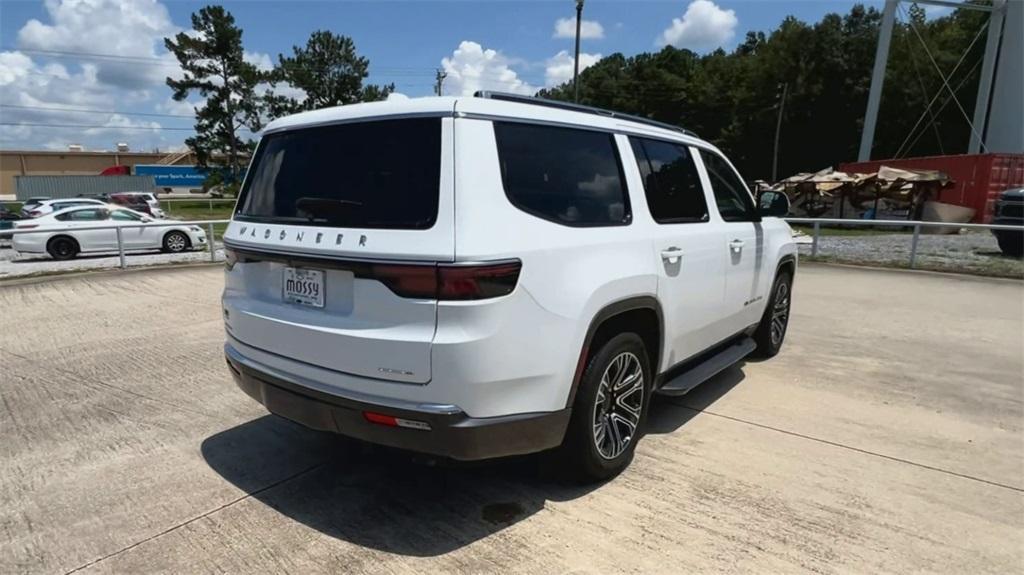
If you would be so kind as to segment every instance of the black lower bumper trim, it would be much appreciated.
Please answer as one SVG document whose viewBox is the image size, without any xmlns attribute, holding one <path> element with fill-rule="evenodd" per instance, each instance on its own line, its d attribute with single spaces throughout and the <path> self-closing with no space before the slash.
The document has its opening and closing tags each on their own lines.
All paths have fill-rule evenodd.
<svg viewBox="0 0 1024 575">
<path fill-rule="evenodd" d="M 245 393 L 265 406 L 270 412 L 313 429 L 332 432 L 372 443 L 460 460 L 478 460 L 537 452 L 560 445 L 571 415 L 571 409 L 542 413 L 521 414 L 489 418 L 472 418 L 463 413 L 439 414 L 386 407 L 335 396 L 292 383 L 250 367 L 227 355 L 227 362 L 237 384 Z M 429 430 L 389 426 L 370 422 L 362 414 L 366 411 L 424 423 L 430 426 Z"/>
</svg>

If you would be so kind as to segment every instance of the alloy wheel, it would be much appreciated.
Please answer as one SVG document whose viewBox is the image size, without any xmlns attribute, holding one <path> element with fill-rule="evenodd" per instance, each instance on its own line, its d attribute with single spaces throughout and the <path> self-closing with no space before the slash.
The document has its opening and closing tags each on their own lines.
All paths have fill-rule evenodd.
<svg viewBox="0 0 1024 575">
<path fill-rule="evenodd" d="M 777 287 L 772 310 L 770 333 L 771 341 L 772 345 L 777 347 L 781 344 L 787 328 L 788 322 L 790 304 L 789 289 L 788 283 L 784 281 L 780 281 Z"/>
<path fill-rule="evenodd" d="M 601 377 L 593 412 L 593 437 L 598 453 L 605 459 L 614 459 L 626 451 L 636 435 L 642 412 L 644 397 L 644 378 L 643 371 L 639 358 L 632 352 L 623 352 L 616 356 L 608 365 Z"/>
<path fill-rule="evenodd" d="M 186 241 L 184 237 L 180 234 L 175 233 L 168 236 L 167 240 L 167 246 L 169 250 L 175 252 L 179 252 L 184 250 L 186 246 Z"/>
</svg>

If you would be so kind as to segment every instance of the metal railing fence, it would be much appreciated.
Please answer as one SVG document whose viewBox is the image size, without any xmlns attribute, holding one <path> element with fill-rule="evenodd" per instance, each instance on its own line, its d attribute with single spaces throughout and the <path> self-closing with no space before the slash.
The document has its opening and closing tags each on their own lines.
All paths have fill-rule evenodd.
<svg viewBox="0 0 1024 575">
<path fill-rule="evenodd" d="M 915 267 L 920 232 L 924 228 L 948 228 L 1020 231 L 1024 234 L 1024 227 L 1011 225 L 975 224 L 960 224 L 954 223 L 899 220 L 862 220 L 799 218 L 783 218 L 790 224 L 813 225 L 810 257 L 817 257 L 821 226 L 842 226 L 912 228 L 911 244 L 909 258 L 909 268 Z M 193 226 L 205 228 L 208 240 L 207 246 L 211 262 L 215 261 L 214 225 L 231 223 L 229 219 L 216 220 L 174 221 L 162 221 L 134 224 L 84 226 L 72 228 L 68 231 L 116 230 L 120 268 L 127 268 L 123 234 L 123 230 L 146 227 L 160 227 Z M 5 235 L 11 235 L 35 233 L 55 233 L 60 230 L 46 230 L 14 228 L 1 232 Z"/>
<path fill-rule="evenodd" d="M 232 220 L 226 219 L 217 220 L 179 221 L 158 221 L 134 224 L 102 225 L 68 228 L 67 232 L 91 231 L 108 230 L 112 229 L 116 231 L 117 243 L 120 268 L 127 269 L 126 250 L 124 243 L 123 230 L 128 229 L 161 227 L 168 228 L 173 227 L 192 226 L 206 229 L 207 241 L 207 249 L 210 261 L 215 263 L 216 259 L 214 231 L 214 224 L 228 224 Z M 64 230 L 42 230 L 31 228 L 23 229 L 15 228 L 3 231 L 2 234 L 12 236 L 20 234 L 49 234 L 58 235 Z"/>
<path fill-rule="evenodd" d="M 803 218 L 788 218 L 784 220 L 791 224 L 812 224 L 813 228 L 811 248 L 811 257 L 816 257 L 818 253 L 819 238 L 822 225 L 840 227 L 877 227 L 912 228 L 912 233 L 909 257 L 909 268 L 915 268 L 918 244 L 922 228 L 943 228 L 1020 231 L 1024 234 L 1024 226 L 979 224 L 901 220 L 861 220 L 839 219 Z"/>
</svg>

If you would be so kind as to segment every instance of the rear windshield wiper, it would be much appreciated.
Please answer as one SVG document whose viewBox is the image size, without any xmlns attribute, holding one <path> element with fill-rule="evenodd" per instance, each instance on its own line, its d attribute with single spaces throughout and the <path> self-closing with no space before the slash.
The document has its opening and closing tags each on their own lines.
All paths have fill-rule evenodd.
<svg viewBox="0 0 1024 575">
<path fill-rule="evenodd" d="M 358 211 L 363 207 L 363 203 L 357 201 L 329 198 L 322 198 L 304 197 L 296 200 L 295 205 L 298 211 L 309 214 L 309 220 L 324 219 L 331 221 L 346 217 L 351 215 L 352 211 Z"/>
</svg>

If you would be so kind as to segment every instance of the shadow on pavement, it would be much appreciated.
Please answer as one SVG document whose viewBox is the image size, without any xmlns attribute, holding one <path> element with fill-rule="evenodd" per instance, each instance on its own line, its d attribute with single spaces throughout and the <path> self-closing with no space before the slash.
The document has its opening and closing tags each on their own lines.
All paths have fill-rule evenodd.
<svg viewBox="0 0 1024 575">
<path fill-rule="evenodd" d="M 401 555 L 424 557 L 445 554 L 496 533 L 542 510 L 547 501 L 568 501 L 582 496 L 601 485 L 582 486 L 565 482 L 552 472 L 550 453 L 470 464 L 445 462 L 435 464 L 408 453 L 368 446 L 328 434 L 312 431 L 277 416 L 268 415 L 208 437 L 200 446 L 204 459 L 219 475 L 281 514 L 330 536 L 359 545 Z M 671 433 L 686 424 L 699 410 L 711 404 L 744 379 L 743 371 L 734 366 L 681 398 L 654 398 L 648 420 L 648 433 Z"/>
<path fill-rule="evenodd" d="M 673 397 L 665 396 L 655 396 L 649 408 L 646 430 L 646 434 L 658 434 L 675 432 L 699 413 L 713 404 L 746 378 L 742 368 L 748 362 L 744 360 L 728 368 L 701 384 L 685 395 Z"/>
<path fill-rule="evenodd" d="M 410 454 L 363 445 L 327 434 L 311 431 L 276 416 L 268 415 L 211 436 L 202 443 L 201 451 L 208 464 L 224 478 L 283 515 L 331 536 L 362 546 L 402 555 L 426 557 L 444 554 L 484 538 L 542 510 L 547 500 L 562 501 L 578 498 L 597 486 L 580 486 L 558 481 L 544 471 L 544 456 L 518 457 L 472 465 L 452 463 L 430 465 Z"/>
</svg>

